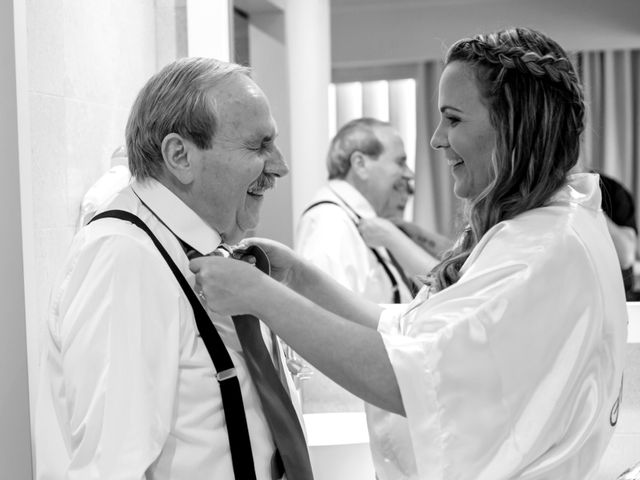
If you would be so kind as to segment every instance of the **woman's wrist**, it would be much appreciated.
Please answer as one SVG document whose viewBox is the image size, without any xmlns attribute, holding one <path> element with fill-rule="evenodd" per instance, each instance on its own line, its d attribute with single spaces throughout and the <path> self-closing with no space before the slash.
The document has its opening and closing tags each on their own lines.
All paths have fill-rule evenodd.
<svg viewBox="0 0 640 480">
<path fill-rule="evenodd" d="M 306 280 L 307 275 L 308 265 L 301 257 L 296 256 L 289 270 L 289 274 L 286 282 L 282 282 L 288 287 L 297 292 L 302 294 L 301 290 L 304 288 Z"/>
</svg>

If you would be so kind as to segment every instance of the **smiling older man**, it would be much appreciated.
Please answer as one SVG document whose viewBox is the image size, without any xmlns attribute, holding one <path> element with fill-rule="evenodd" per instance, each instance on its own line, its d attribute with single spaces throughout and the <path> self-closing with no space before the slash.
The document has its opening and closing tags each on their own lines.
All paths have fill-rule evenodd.
<svg viewBox="0 0 640 480">
<path fill-rule="evenodd" d="M 267 99 L 244 67 L 204 58 L 187 58 L 171 63 L 146 83 L 132 108 L 126 131 L 129 165 L 135 180 L 112 200 L 102 217 L 80 230 L 74 241 L 53 296 L 36 426 L 37 479 L 105 479 L 109 478 L 161 480 L 312 478 L 303 435 L 298 453 L 282 447 L 258 387 L 261 373 L 254 374 L 231 318 L 206 312 L 191 289 L 194 278 L 188 268 L 188 256 L 209 254 L 223 242 L 235 243 L 258 224 L 264 193 L 289 171 L 275 142 L 277 130 Z M 280 366 L 278 354 L 272 352 L 273 365 L 260 365 L 263 370 Z M 287 397 L 282 408 L 295 412 Z M 266 334 L 266 348 L 275 346 Z M 303 434 L 299 424 L 295 425 L 295 434 Z"/>
</svg>

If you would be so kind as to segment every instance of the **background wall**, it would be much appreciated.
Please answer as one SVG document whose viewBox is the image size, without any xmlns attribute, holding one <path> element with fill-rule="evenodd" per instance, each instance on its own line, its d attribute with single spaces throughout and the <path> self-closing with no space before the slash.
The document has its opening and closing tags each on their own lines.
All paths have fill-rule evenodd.
<svg viewBox="0 0 640 480">
<path fill-rule="evenodd" d="M 0 337 L 0 437 L 0 471 L 2 477 L 20 480 L 31 478 L 31 452 L 29 435 L 30 421 L 29 421 L 25 332 L 25 315 L 20 176 L 19 165 L 19 139 L 20 109 L 18 105 L 24 97 L 19 86 L 20 74 L 25 68 L 16 54 L 23 51 L 24 41 L 23 29 L 19 29 L 14 36 L 14 10 L 12 2 L 1 2 L 0 7 L 0 61 L 4 67 L 0 71 L 0 141 L 3 146 L 3 170 L 0 179 L 0 203 L 3 208 L 2 233 L 0 240 L 0 316 L 2 320 L 2 333 Z M 20 25 L 24 27 L 24 10 L 16 13 Z"/>
<path fill-rule="evenodd" d="M 25 259 L 36 259 L 25 273 L 32 280 L 27 288 L 29 360 L 32 374 L 38 363 L 40 339 L 53 281 L 59 270 L 75 230 L 82 197 L 91 184 L 109 168 L 111 153 L 124 142 L 124 129 L 129 110 L 135 96 L 142 85 L 156 70 L 160 61 L 164 62 L 176 53 L 176 30 L 168 27 L 174 24 L 176 6 L 172 0 L 113 0 L 106 2 L 99 0 L 52 0 L 48 1 L 28 0 L 26 6 L 29 125 L 20 126 L 27 129 L 29 138 L 29 153 L 20 160 L 29 164 L 20 167 L 30 172 L 30 180 L 25 186 L 32 201 L 28 215 L 31 228 L 29 242 L 31 251 L 25 251 Z M 29 377 L 32 406 L 37 394 L 35 373 Z"/>
</svg>

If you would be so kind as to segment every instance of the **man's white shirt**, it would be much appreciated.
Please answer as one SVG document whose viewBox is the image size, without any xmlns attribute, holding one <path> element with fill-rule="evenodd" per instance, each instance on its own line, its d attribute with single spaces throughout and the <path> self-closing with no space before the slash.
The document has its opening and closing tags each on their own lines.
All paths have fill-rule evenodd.
<svg viewBox="0 0 640 480">
<path fill-rule="evenodd" d="M 222 401 L 212 362 L 197 329 L 191 306 L 164 260 L 146 233 L 128 222 L 110 218 L 97 221 L 82 229 L 75 238 L 52 298 L 48 323 L 48 335 L 43 350 L 36 421 L 37 479 L 93 479 L 201 480 L 234 479 Z M 127 210 L 141 218 L 158 238 L 192 286 L 195 278 L 188 268 L 188 260 L 175 235 L 200 252 L 209 253 L 219 245 L 220 237 L 177 197 L 157 181 L 149 180 L 143 183 L 135 181 L 114 198 L 107 208 Z M 234 363 L 240 383 L 257 477 L 270 480 L 270 463 L 275 447 L 254 385 L 250 378 L 231 318 L 209 313 Z M 264 342 L 271 348 L 270 335 L 263 325 Z"/>
<path fill-rule="evenodd" d="M 317 205 L 302 215 L 297 230 L 295 249 L 300 255 L 330 275 L 342 285 L 373 302 L 386 304 L 393 302 L 392 284 L 387 274 L 361 236 L 354 222 L 357 218 L 351 214 L 351 210 L 362 218 L 371 218 L 376 216 L 374 209 L 361 193 L 344 180 L 331 180 L 316 195 L 310 204 L 326 201 L 338 203 L 341 207 L 325 203 Z M 412 296 L 400 275 L 389 259 L 385 250 L 381 248 L 375 249 L 385 261 L 395 278 L 400 290 L 400 298 L 402 303 L 410 302 Z"/>
</svg>

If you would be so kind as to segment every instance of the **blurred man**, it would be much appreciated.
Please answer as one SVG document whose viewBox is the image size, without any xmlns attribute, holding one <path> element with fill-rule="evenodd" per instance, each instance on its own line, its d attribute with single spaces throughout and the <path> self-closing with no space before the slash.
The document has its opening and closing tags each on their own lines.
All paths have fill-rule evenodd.
<svg viewBox="0 0 640 480">
<path fill-rule="evenodd" d="M 259 388 L 267 371 L 274 373 L 280 359 L 275 355 L 257 364 L 248 360 L 250 351 L 231 318 L 217 316 L 205 310 L 192 289 L 195 281 L 188 267 L 189 257 L 219 251 L 220 242 L 235 243 L 257 225 L 265 193 L 289 170 L 275 142 L 277 129 L 266 97 L 242 66 L 201 58 L 185 58 L 172 63 L 150 79 L 138 95 L 127 124 L 126 141 L 133 181 L 111 200 L 105 209 L 77 234 L 53 296 L 36 423 L 37 479 L 123 479 L 170 480 L 312 478 L 304 437 L 295 439 L 300 450 L 283 448 Z M 264 352 L 275 346 L 268 335 L 259 341 Z M 287 396 L 282 408 L 294 411 Z M 299 423 L 291 428 L 302 434 Z"/>
<path fill-rule="evenodd" d="M 385 248 L 370 248 L 360 234 L 358 227 L 361 220 L 381 216 L 394 201 L 394 189 L 401 189 L 407 180 L 413 178 L 413 173 L 406 164 L 406 155 L 403 142 L 398 133 L 389 123 L 370 118 L 360 118 L 349 122 L 342 127 L 331 141 L 327 158 L 329 181 L 317 194 L 302 216 L 297 230 L 296 249 L 301 255 L 328 273 L 344 286 L 372 301 L 380 303 L 406 303 L 413 297 L 404 273 L 395 260 Z"/>
</svg>

